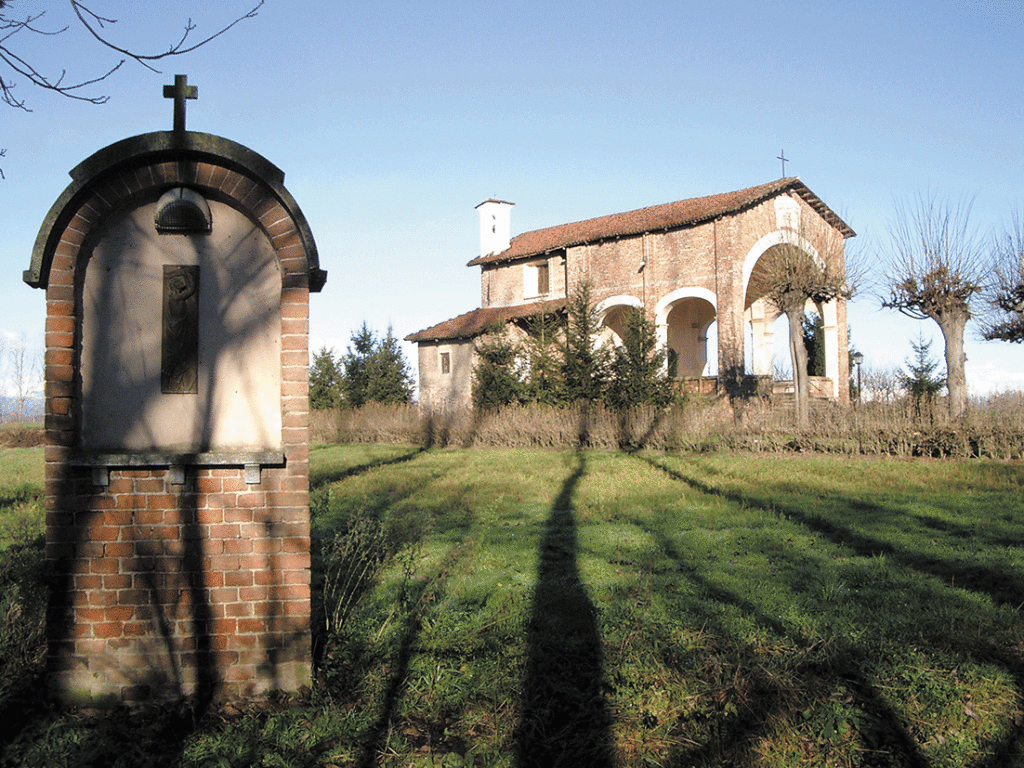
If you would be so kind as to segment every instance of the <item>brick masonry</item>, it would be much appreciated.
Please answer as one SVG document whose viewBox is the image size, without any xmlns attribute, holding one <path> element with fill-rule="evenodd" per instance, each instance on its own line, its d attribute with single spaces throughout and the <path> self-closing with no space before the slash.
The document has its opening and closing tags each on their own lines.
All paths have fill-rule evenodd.
<svg viewBox="0 0 1024 768">
<path fill-rule="evenodd" d="M 208 156 L 195 160 L 146 160 L 123 163 L 83 187 L 64 211 L 46 279 L 46 554 L 54 584 L 49 617 L 53 690 L 59 698 L 76 703 L 130 702 L 193 696 L 205 699 L 260 696 L 276 690 L 295 691 L 308 684 L 311 676 L 308 442 L 308 311 L 311 261 L 295 215 L 274 187 L 237 165 Z M 181 184 L 247 213 L 271 242 L 281 268 L 281 410 L 284 465 L 263 467 L 258 484 L 248 484 L 244 466 L 185 466 L 183 477 L 174 477 L 169 466 L 110 467 L 108 486 L 96 485 L 91 467 L 73 465 L 79 444 L 81 289 L 86 261 L 84 246 L 113 211 Z"/>
<path fill-rule="evenodd" d="M 744 314 L 758 297 L 743 269 L 754 267 L 746 261 L 758 258 L 757 245 L 772 235 L 800 236 L 792 223 L 829 251 L 825 257 L 844 259 L 842 234 L 800 195 L 779 193 L 748 207 L 693 224 L 584 242 L 543 254 L 496 261 L 481 260 L 482 307 L 514 305 L 565 297 L 581 282 L 590 281 L 594 303 L 627 304 L 644 307 L 650 320 L 668 336 L 668 312 L 688 296 L 713 296 L 717 302 L 711 315 L 717 323 L 718 387 L 744 373 L 748 325 Z M 420 382 L 421 404 L 432 405 L 438 402 L 468 404 L 469 381 L 455 381 L 453 375 L 441 375 L 437 370 L 435 348 L 449 340 L 420 340 Z M 846 300 L 838 299 L 826 317 L 826 331 L 834 340 L 828 354 L 831 359 L 831 393 L 825 385 L 817 390 L 840 402 L 848 403 L 848 377 Z M 524 278 L 526 266 L 546 260 L 550 273 L 549 293 L 541 296 L 528 296 L 530 281 Z M 450 340 L 462 347 L 468 371 L 474 364 L 471 339 Z M 786 220 L 781 216 L 778 202 L 781 197 L 784 209 L 799 211 Z"/>
</svg>

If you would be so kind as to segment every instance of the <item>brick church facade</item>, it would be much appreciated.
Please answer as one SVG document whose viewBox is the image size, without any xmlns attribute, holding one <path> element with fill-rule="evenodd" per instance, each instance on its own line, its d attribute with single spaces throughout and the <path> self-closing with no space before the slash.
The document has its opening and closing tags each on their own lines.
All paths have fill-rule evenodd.
<svg viewBox="0 0 1024 768">
<path fill-rule="evenodd" d="M 420 406 L 432 410 L 469 406 L 477 340 L 498 323 L 513 323 L 543 312 L 561 311 L 577 285 L 588 280 L 609 342 L 622 334 L 626 307 L 640 307 L 655 326 L 659 343 L 667 351 L 674 376 L 704 390 L 724 392 L 723 382 L 745 376 L 771 377 L 773 370 L 773 326 L 780 313 L 765 297 L 765 266 L 779 250 L 796 247 L 815 260 L 844 260 L 843 242 L 855 232 L 795 176 L 738 191 L 697 198 L 541 229 L 511 237 L 511 203 L 490 199 L 479 205 L 481 254 L 467 265 L 481 267 L 481 307 L 406 337 L 418 345 Z M 848 403 L 848 341 L 845 301 L 841 298 L 814 309 L 823 319 L 827 376 L 814 382 L 817 395 Z M 708 330 L 717 323 L 717 370 L 708 370 Z"/>
</svg>

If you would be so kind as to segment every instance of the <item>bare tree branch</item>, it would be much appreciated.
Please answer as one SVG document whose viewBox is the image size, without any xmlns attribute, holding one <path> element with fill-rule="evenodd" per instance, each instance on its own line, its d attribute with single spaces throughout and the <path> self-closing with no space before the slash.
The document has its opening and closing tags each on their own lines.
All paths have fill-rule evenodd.
<svg viewBox="0 0 1024 768">
<path fill-rule="evenodd" d="M 10 13 L 11 1 L 5 0 L 0 7 L 0 62 L 38 88 L 51 91 L 69 98 L 95 104 L 107 103 L 109 97 L 105 95 L 85 95 L 81 90 L 105 80 L 115 73 L 129 58 L 154 71 L 158 71 L 149 62 L 190 53 L 216 39 L 244 20 L 255 17 L 266 0 L 261 0 L 247 12 L 213 34 L 193 44 L 186 45 L 190 34 L 197 28 L 190 17 L 179 40 L 165 51 L 153 54 L 139 52 L 117 45 L 105 36 L 104 30 L 117 21 L 101 16 L 79 0 L 69 0 L 71 7 L 82 26 L 102 45 L 125 57 L 98 76 L 67 82 L 67 69 L 62 69 L 57 77 L 43 74 L 41 69 L 18 54 L 11 47 L 13 38 L 20 33 L 29 33 L 42 36 L 57 36 L 66 32 L 70 27 L 49 30 L 37 25 L 46 11 L 20 18 Z M 31 112 L 24 99 L 14 94 L 15 83 L 8 77 L 0 76 L 0 99 L 9 106 Z"/>
<path fill-rule="evenodd" d="M 971 317 L 972 303 L 983 288 L 983 242 L 970 222 L 971 200 L 962 200 L 957 202 L 939 201 L 931 196 L 919 196 L 909 203 L 897 203 L 890 231 L 889 250 L 883 257 L 888 295 L 882 297 L 882 306 L 897 310 L 914 319 L 931 319 L 939 325 L 944 337 L 950 415 L 957 419 L 967 411 L 967 391 L 963 345 L 964 328 Z"/>
<path fill-rule="evenodd" d="M 258 4 L 249 11 L 212 35 L 192 45 L 185 46 L 189 36 L 196 28 L 191 18 L 187 22 L 181 38 L 167 50 L 156 54 L 143 54 L 116 45 L 101 34 L 97 28 L 115 24 L 116 20 L 99 16 L 79 0 L 70 0 L 71 5 L 81 23 L 98 42 L 114 51 L 134 60 L 152 70 L 157 71 L 148 62 L 191 52 L 205 45 L 224 34 L 243 20 L 255 17 L 266 0 L 259 0 Z"/>
<path fill-rule="evenodd" d="M 987 340 L 1000 340 L 1024 344 L 1024 212 L 1013 210 L 1010 225 L 995 237 L 989 269 L 995 280 L 987 289 L 987 308 L 983 310 L 982 335 Z"/>
<path fill-rule="evenodd" d="M 5 68 L 16 78 L 22 79 L 31 85 L 67 98 L 94 104 L 105 104 L 110 96 L 87 93 L 89 88 L 108 79 L 130 59 L 153 71 L 159 71 L 149 62 L 190 53 L 220 37 L 244 20 L 254 18 L 266 0 L 259 0 L 255 6 L 213 34 L 195 43 L 189 43 L 190 36 L 197 28 L 192 19 L 188 19 L 181 37 L 164 51 L 156 53 L 142 53 L 116 44 L 107 37 L 107 29 L 118 21 L 101 15 L 80 0 L 68 0 L 80 24 L 100 44 L 123 57 L 98 76 L 68 80 L 68 71 L 62 68 L 57 76 L 44 74 L 43 68 L 25 58 L 14 50 L 13 46 L 18 40 L 17 36 L 27 34 L 49 37 L 58 36 L 68 31 L 69 26 L 48 29 L 40 25 L 46 11 L 21 16 L 12 12 L 13 0 L 0 0 L 0 72 Z M 0 74 L 0 101 L 10 107 L 28 112 L 32 111 L 25 99 L 15 92 L 17 84 L 9 73 Z M 0 168 L 0 179 L 5 178 Z"/>
</svg>

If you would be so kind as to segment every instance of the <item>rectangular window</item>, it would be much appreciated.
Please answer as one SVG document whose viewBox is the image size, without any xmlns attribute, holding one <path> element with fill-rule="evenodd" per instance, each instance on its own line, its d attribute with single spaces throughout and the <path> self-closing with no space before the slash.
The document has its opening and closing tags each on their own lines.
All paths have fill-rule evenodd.
<svg viewBox="0 0 1024 768">
<path fill-rule="evenodd" d="M 524 265 L 524 297 L 528 298 L 543 295 L 549 293 L 550 287 L 549 266 L 547 260 L 529 263 Z"/>
<path fill-rule="evenodd" d="M 450 353 L 446 352 L 442 352 L 440 355 L 440 365 L 442 374 L 450 374 Z"/>
</svg>

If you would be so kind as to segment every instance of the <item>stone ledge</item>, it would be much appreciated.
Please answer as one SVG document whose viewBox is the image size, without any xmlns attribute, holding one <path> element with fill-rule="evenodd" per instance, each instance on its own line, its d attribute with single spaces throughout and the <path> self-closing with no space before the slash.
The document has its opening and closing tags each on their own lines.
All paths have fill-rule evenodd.
<svg viewBox="0 0 1024 768">
<path fill-rule="evenodd" d="M 91 467 L 94 486 L 109 486 L 109 471 L 113 468 L 168 468 L 171 484 L 184 485 L 184 468 L 193 466 L 210 467 L 244 467 L 246 484 L 260 484 L 262 467 L 282 467 L 286 465 L 285 453 L 276 451 L 164 452 L 160 451 L 128 452 L 97 452 L 79 451 L 67 459 L 69 466 Z"/>
</svg>

